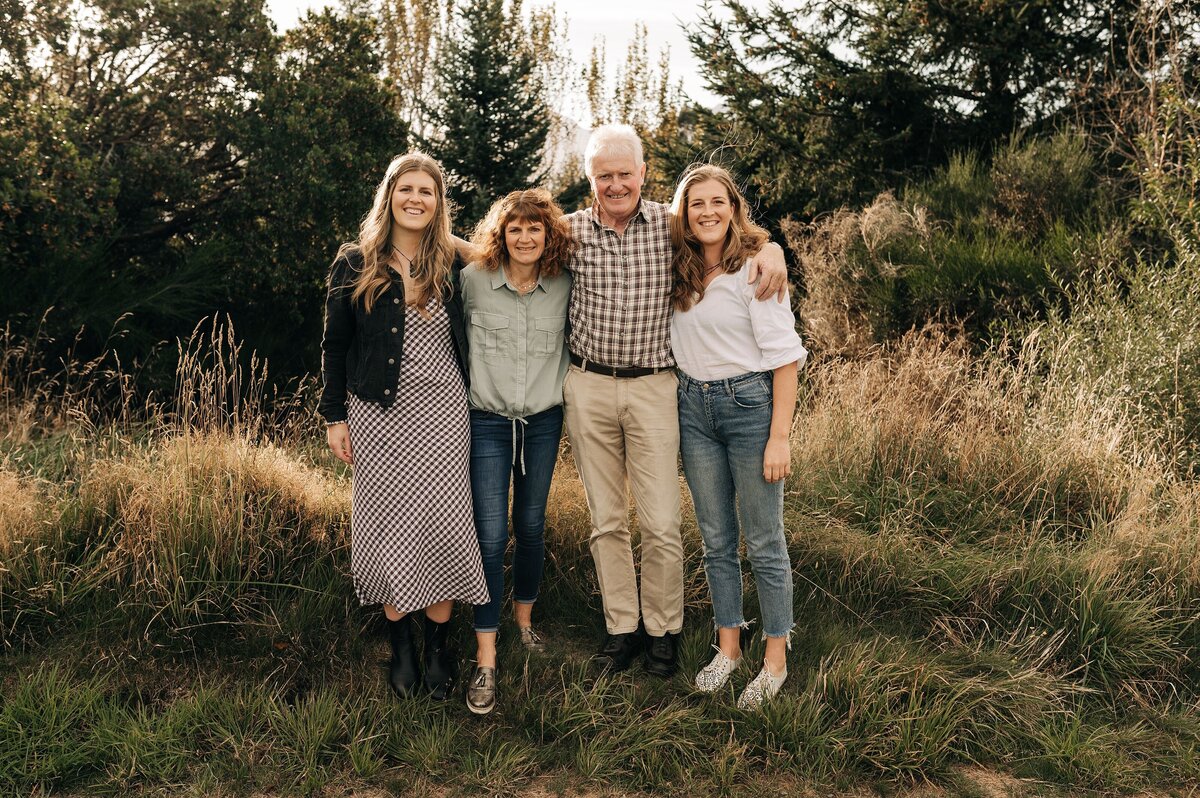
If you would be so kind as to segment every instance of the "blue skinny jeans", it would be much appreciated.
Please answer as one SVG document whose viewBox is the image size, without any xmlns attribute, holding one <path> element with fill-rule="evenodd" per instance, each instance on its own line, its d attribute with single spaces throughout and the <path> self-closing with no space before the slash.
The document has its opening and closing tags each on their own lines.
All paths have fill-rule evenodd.
<svg viewBox="0 0 1200 798">
<path fill-rule="evenodd" d="M 713 607 L 715 625 L 719 628 L 745 627 L 739 545 L 740 533 L 745 535 L 747 553 L 756 582 L 764 634 L 773 637 L 788 637 L 793 626 L 793 582 L 783 523 L 784 482 L 767 483 L 763 475 L 763 457 L 771 426 L 773 388 L 772 373 L 750 373 L 719 381 L 697 381 L 680 371 L 678 393 L 681 453 L 684 473 L 691 493 L 704 548 L 703 562 Z"/>
<path fill-rule="evenodd" d="M 544 564 L 544 533 L 547 498 L 557 457 L 563 424 L 562 406 L 556 406 L 521 421 L 475 409 L 470 412 L 472 437 L 470 473 L 475 523 L 490 601 L 474 609 L 474 628 L 476 632 L 498 632 L 504 593 L 504 562 L 509 536 L 509 490 L 512 485 L 511 513 L 514 542 L 513 566 L 513 602 L 533 604 L 538 597 Z"/>
</svg>

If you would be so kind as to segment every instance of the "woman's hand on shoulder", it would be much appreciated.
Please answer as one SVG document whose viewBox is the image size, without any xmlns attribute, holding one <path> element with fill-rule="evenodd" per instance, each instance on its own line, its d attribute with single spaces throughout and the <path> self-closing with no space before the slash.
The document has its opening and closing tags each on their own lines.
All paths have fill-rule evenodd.
<svg viewBox="0 0 1200 798">
<path fill-rule="evenodd" d="M 782 480 L 790 474 L 790 447 L 788 438 L 773 436 L 768 439 L 764 454 L 764 466 L 763 473 L 766 481 L 772 483 Z"/>
<path fill-rule="evenodd" d="M 349 430 L 347 422 L 338 422 L 327 426 L 327 443 L 337 458 L 349 465 L 353 465 Z"/>
</svg>

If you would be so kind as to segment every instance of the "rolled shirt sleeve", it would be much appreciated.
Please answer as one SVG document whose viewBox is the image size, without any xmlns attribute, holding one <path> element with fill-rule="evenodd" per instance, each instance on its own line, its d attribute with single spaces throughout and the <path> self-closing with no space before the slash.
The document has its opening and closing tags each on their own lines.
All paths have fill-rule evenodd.
<svg viewBox="0 0 1200 798">
<path fill-rule="evenodd" d="M 790 304 L 790 297 L 783 303 L 777 301 L 773 295 L 761 301 L 754 298 L 755 285 L 744 284 L 744 295 L 747 301 L 752 331 L 761 353 L 759 371 L 770 371 L 793 362 L 803 367 L 808 354 L 796 329 L 796 320 Z"/>
</svg>

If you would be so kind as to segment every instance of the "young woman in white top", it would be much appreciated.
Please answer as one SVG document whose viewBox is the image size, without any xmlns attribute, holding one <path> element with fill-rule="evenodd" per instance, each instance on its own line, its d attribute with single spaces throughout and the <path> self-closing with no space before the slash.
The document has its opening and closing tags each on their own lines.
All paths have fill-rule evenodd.
<svg viewBox="0 0 1200 798">
<path fill-rule="evenodd" d="M 788 303 L 754 301 L 754 288 L 745 277 L 746 260 L 767 238 L 767 232 L 750 222 L 743 199 L 727 170 L 703 164 L 686 173 L 674 196 L 671 227 L 675 264 L 671 341 L 679 376 L 678 400 L 682 460 L 704 546 L 704 565 L 712 600 L 718 643 L 716 657 L 696 675 L 696 688 L 709 693 L 721 689 L 741 663 L 741 631 L 748 627 L 743 615 L 739 538 L 743 533 L 756 582 L 766 646 L 764 666 L 738 697 L 740 708 L 754 708 L 777 693 L 787 676 L 786 647 L 793 624 L 792 575 L 783 526 L 783 486 L 790 469 L 789 436 L 797 389 L 797 370 L 808 354 L 795 330 L 795 320 Z"/>
</svg>

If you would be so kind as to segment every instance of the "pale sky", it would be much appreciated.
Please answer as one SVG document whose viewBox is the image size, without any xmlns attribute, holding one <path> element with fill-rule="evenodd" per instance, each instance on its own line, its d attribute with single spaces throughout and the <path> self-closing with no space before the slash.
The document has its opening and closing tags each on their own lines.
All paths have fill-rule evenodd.
<svg viewBox="0 0 1200 798">
<path fill-rule="evenodd" d="M 669 45 L 671 56 L 671 74 L 674 80 L 682 80 L 685 93 L 694 100 L 712 107 L 718 100 L 703 88 L 703 82 L 681 26 L 693 22 L 699 17 L 701 3 L 688 0 L 556 0 L 552 3 L 541 0 L 526 0 L 525 7 L 553 5 L 569 21 L 569 34 L 574 60 L 581 66 L 587 63 L 595 37 L 602 36 L 606 44 L 606 57 L 611 77 L 623 61 L 636 21 L 647 25 L 650 63 L 656 65 L 662 48 Z M 319 8 L 333 4 L 324 0 L 267 0 L 267 7 L 281 31 L 293 26 L 302 14 L 310 8 Z M 765 9 L 768 0 L 744 0 L 747 6 Z M 719 2 L 713 5 L 720 11 Z"/>
</svg>

